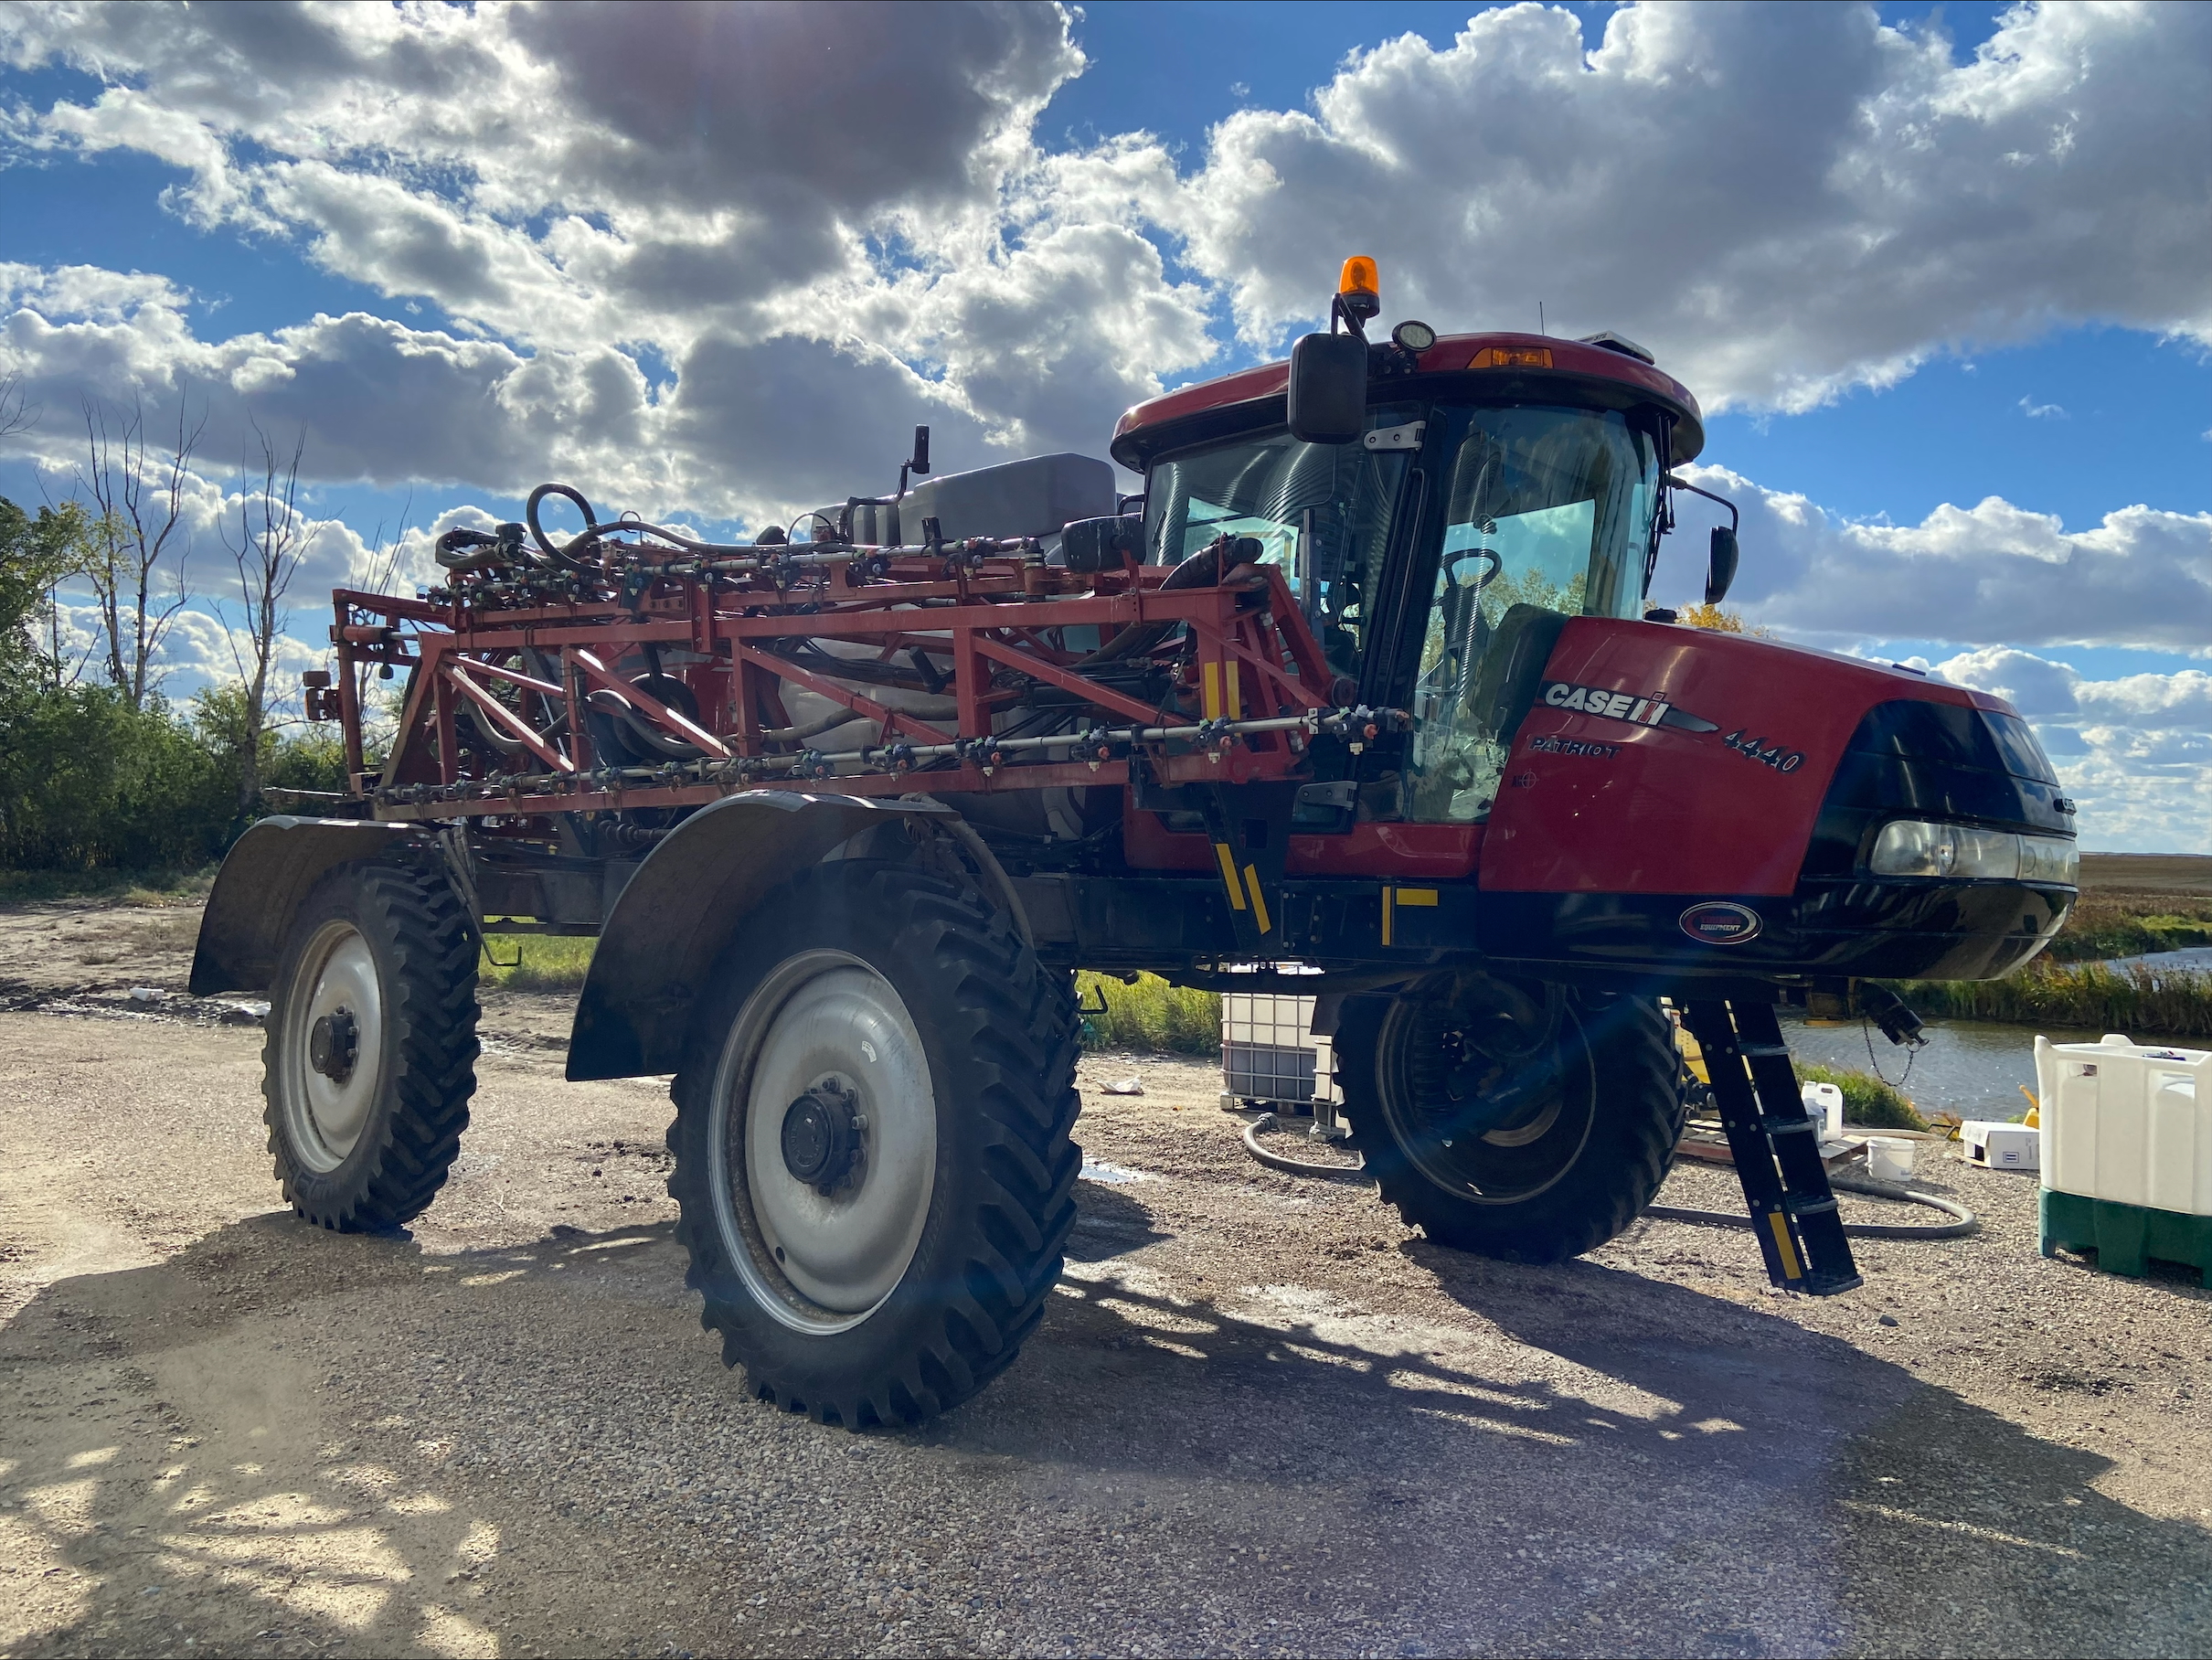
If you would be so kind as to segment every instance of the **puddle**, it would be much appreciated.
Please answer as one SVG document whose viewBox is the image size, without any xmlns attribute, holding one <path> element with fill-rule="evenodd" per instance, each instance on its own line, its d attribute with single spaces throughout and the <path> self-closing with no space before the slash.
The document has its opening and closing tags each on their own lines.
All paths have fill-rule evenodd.
<svg viewBox="0 0 2212 1660">
<path fill-rule="evenodd" d="M 1157 1178 L 1148 1173 L 1086 1157 L 1082 1162 L 1079 1178 L 1116 1186 L 1150 1181 Z"/>
</svg>

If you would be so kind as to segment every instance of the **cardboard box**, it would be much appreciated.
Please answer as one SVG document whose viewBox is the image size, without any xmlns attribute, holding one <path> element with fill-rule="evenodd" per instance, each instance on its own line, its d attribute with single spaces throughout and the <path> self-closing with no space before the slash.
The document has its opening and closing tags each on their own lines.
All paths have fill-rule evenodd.
<svg viewBox="0 0 2212 1660">
<path fill-rule="evenodd" d="M 1967 1121 L 1961 1124 L 1960 1135 L 1967 1161 L 1988 1167 L 2035 1171 L 2040 1168 L 2041 1131 L 2023 1124 L 1992 1121 Z"/>
</svg>

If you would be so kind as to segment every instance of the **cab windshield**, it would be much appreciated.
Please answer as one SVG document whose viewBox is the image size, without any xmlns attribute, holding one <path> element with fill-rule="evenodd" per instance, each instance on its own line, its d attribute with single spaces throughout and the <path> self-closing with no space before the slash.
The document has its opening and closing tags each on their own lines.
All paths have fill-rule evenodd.
<svg viewBox="0 0 2212 1660">
<path fill-rule="evenodd" d="M 1301 601 L 1335 674 L 1351 679 L 1368 701 L 1409 701 L 1416 723 L 1399 790 L 1398 814 L 1427 822 L 1473 822 L 1487 815 L 1505 754 L 1495 734 L 1511 711 L 1494 707 L 1504 688 L 1482 670 L 1536 614 L 1640 616 L 1659 474 L 1651 432 L 1618 412 L 1528 406 L 1503 408 L 1412 402 L 1372 408 L 1361 440 L 1344 445 L 1303 444 L 1279 431 L 1186 452 L 1154 463 L 1147 488 L 1147 559 L 1173 564 L 1225 533 L 1259 537 Z"/>
</svg>

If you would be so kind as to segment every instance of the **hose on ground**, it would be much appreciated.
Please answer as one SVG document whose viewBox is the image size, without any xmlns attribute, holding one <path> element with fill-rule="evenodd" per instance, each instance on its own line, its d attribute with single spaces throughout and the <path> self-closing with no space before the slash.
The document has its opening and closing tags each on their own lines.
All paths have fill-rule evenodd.
<svg viewBox="0 0 2212 1660">
<path fill-rule="evenodd" d="M 1277 1127 L 1279 1121 L 1274 1113 L 1265 1113 L 1246 1126 L 1240 1138 L 1248 1153 L 1262 1165 L 1293 1175 L 1339 1177 L 1364 1175 L 1364 1162 L 1349 1165 L 1294 1159 L 1271 1152 L 1258 1144 L 1257 1134 L 1260 1130 Z"/>
<path fill-rule="evenodd" d="M 1953 1219 L 1943 1224 L 1847 1222 L 1843 1225 L 1846 1236 L 1886 1240 L 1936 1240 L 1968 1237 L 1979 1231 L 1979 1218 L 1969 1208 L 1948 1198 L 1899 1186 L 1831 1175 L 1830 1185 L 1833 1190 L 1921 1205 L 1942 1212 Z M 1266 1167 L 1293 1175 L 1334 1177 L 1364 1175 L 1364 1163 L 1348 1165 L 1295 1159 L 1269 1151 L 1259 1144 L 1258 1133 L 1279 1125 L 1275 1113 L 1265 1113 L 1246 1126 L 1239 1139 L 1251 1157 Z M 1749 1214 L 1697 1208 L 1653 1205 L 1641 1214 L 1645 1218 L 1749 1229 L 1755 1225 Z"/>
<path fill-rule="evenodd" d="M 1941 1224 L 1846 1222 L 1843 1226 L 1845 1236 L 1890 1240 L 1931 1240 L 1969 1237 L 1979 1230 L 1979 1218 L 1970 1208 L 1949 1198 L 1896 1185 L 1830 1176 L 1830 1186 L 1837 1191 L 1919 1204 L 1942 1212 L 1955 1219 Z M 1643 1218 L 1749 1229 L 1755 1224 L 1745 1213 L 1654 1205 L 1643 1211 Z"/>
</svg>

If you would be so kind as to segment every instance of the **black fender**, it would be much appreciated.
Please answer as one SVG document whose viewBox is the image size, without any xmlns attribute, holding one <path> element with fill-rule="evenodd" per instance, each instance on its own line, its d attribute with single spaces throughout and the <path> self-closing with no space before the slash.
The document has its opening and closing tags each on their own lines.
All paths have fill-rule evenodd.
<svg viewBox="0 0 2212 1660">
<path fill-rule="evenodd" d="M 422 829 L 412 825 L 349 819 L 319 819 L 274 814 L 255 824 L 232 846 L 220 867 L 203 914 L 188 986 L 192 995 L 266 991 L 272 983 L 296 910 L 317 881 L 332 867 L 346 862 L 405 856 L 431 846 Z"/>
<path fill-rule="evenodd" d="M 925 797 L 888 799 L 760 789 L 729 796 L 694 814 L 654 847 L 623 888 L 602 928 L 573 1021 L 566 1076 L 580 1080 L 674 1073 L 680 1063 L 695 997 L 745 920 L 772 889 L 873 827 L 918 819 L 956 844 L 1026 938 L 1028 924 L 1009 878 L 976 833 L 953 809 Z"/>
</svg>

